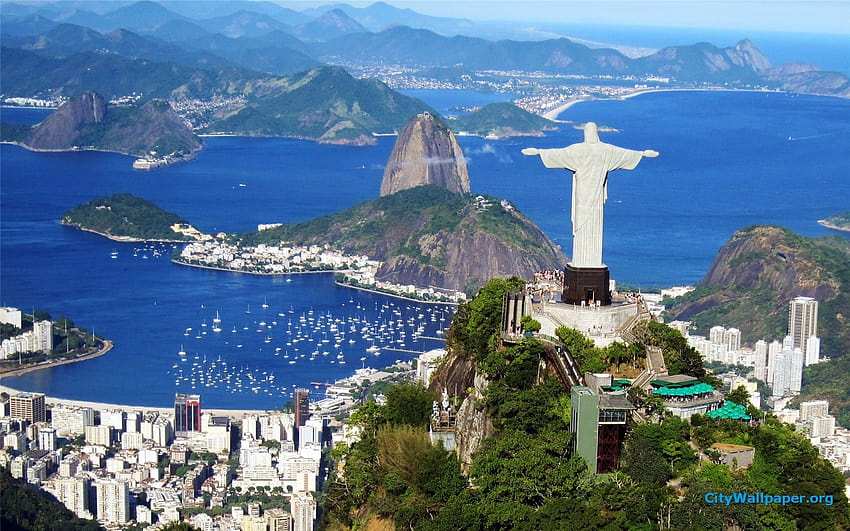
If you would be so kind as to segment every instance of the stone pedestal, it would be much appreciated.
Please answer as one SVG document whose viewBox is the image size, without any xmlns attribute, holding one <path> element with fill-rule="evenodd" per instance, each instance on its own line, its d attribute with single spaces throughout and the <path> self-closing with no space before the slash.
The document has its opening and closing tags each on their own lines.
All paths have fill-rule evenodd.
<svg viewBox="0 0 850 531">
<path fill-rule="evenodd" d="M 564 289 L 562 295 L 562 303 L 581 305 L 583 301 L 587 305 L 595 305 L 597 300 L 601 306 L 611 305 L 610 280 L 610 274 L 607 266 L 597 267 L 578 267 L 568 264 L 565 269 Z"/>
</svg>

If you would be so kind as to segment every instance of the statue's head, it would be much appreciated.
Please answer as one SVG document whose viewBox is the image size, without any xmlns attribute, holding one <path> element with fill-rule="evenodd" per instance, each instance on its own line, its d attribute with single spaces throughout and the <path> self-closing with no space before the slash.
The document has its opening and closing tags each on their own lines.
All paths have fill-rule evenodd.
<svg viewBox="0 0 850 531">
<path fill-rule="evenodd" d="M 598 135 L 598 128 L 596 123 L 592 122 L 587 122 L 584 126 L 584 143 L 601 143 Z"/>
</svg>

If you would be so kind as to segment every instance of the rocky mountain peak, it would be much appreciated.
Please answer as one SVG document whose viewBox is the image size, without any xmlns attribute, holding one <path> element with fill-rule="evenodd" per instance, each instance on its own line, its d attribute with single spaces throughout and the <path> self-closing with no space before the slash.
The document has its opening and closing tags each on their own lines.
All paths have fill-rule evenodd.
<svg viewBox="0 0 850 531">
<path fill-rule="evenodd" d="M 456 193 L 470 193 L 470 188 L 468 171 L 463 153 L 454 135 L 440 119 L 428 113 L 422 113 L 411 119 L 399 135 L 386 165 L 380 192 L 381 197 L 403 190 L 429 184 L 437 185 Z"/>
<path fill-rule="evenodd" d="M 107 103 L 102 96 L 94 92 L 89 91 L 64 103 L 57 111 L 48 116 L 34 132 L 28 143 L 31 147 L 38 149 L 66 149 L 71 147 L 85 125 L 104 122 L 107 112 Z"/>
<path fill-rule="evenodd" d="M 772 65 L 768 58 L 748 39 L 740 40 L 733 48 L 726 49 L 726 52 L 732 63 L 738 66 L 748 66 L 757 72 L 762 72 L 772 67 Z"/>
</svg>

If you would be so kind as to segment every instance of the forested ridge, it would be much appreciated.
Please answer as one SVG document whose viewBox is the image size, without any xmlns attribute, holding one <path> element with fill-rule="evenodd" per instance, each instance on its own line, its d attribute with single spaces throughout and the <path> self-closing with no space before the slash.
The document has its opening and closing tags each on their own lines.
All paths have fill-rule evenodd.
<svg viewBox="0 0 850 531">
<path fill-rule="evenodd" d="M 459 308 L 446 339 L 450 349 L 475 359 L 476 369 L 489 379 L 482 403 L 496 430 L 475 455 L 467 477 L 454 454 L 428 442 L 427 423 L 433 396 L 420 387 L 407 385 L 391 388 L 384 406 L 369 401 L 352 415 L 350 423 L 362 429 L 360 441 L 334 449 L 337 466 L 329 484 L 321 528 L 335 530 L 382 526 L 412 529 L 719 529 L 738 526 L 748 529 L 830 529 L 850 526 L 843 476 L 790 426 L 765 415 L 764 422 L 752 424 L 697 415 L 688 421 L 662 414 L 660 422 L 632 425 L 622 450 L 620 471 L 606 476 L 591 475 L 582 459 L 572 451 L 569 391 L 537 369 L 545 347 L 534 338 L 509 346 L 501 345 L 497 335 L 502 294 L 521 285 L 520 279 L 490 281 L 474 299 Z M 832 503 L 774 505 L 707 503 L 707 492 L 730 494 L 734 492 L 831 496 Z M 719 463 L 710 446 L 717 441 L 755 447 L 755 463 L 738 471 Z M 660 325 L 645 339 L 671 352 L 681 347 L 676 331 Z M 689 351 L 679 353 L 682 372 L 697 372 Z M 586 359 L 601 363 L 600 353 L 591 351 Z M 745 403 L 747 396 L 738 394 L 734 398 Z"/>
</svg>

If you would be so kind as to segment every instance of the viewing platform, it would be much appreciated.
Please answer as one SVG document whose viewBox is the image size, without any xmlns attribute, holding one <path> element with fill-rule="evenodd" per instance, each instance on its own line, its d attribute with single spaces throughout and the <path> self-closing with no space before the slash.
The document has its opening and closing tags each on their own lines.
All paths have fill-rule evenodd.
<svg viewBox="0 0 850 531">
<path fill-rule="evenodd" d="M 649 319 L 650 315 L 642 301 L 635 297 L 616 296 L 610 306 L 567 304 L 555 299 L 547 299 L 543 297 L 536 297 L 533 291 L 526 289 L 506 296 L 502 330 L 509 334 L 521 334 L 520 321 L 524 315 L 528 315 L 541 323 L 540 335 L 556 336 L 555 330 L 559 327 L 564 326 L 577 330 L 593 341 L 597 347 L 605 347 L 616 341 L 630 343 L 627 331 L 639 321 Z"/>
</svg>

